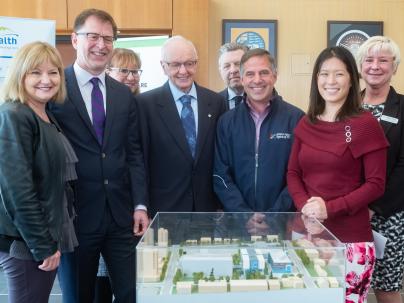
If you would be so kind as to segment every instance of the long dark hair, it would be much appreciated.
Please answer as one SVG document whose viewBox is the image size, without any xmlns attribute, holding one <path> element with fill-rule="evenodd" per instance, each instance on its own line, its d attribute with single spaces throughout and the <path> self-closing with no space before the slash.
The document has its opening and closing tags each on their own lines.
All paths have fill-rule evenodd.
<svg viewBox="0 0 404 303">
<path fill-rule="evenodd" d="M 350 51 L 342 47 L 330 47 L 323 50 L 319 55 L 315 63 L 313 71 L 311 85 L 309 106 L 307 114 L 309 120 L 313 123 L 317 121 L 317 117 L 323 113 L 325 109 L 325 101 L 322 97 L 319 92 L 317 81 L 320 68 L 325 61 L 331 58 L 337 58 L 344 63 L 350 76 L 351 86 L 346 100 L 336 115 L 336 120 L 341 121 L 349 117 L 355 116 L 361 112 L 361 103 L 359 79 L 359 75 L 356 63 L 354 58 Z"/>
</svg>

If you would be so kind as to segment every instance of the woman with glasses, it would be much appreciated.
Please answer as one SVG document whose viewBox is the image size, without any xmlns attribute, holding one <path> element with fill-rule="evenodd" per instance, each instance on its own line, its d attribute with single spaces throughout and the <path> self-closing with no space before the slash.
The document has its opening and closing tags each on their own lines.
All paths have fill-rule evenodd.
<svg viewBox="0 0 404 303">
<path fill-rule="evenodd" d="M 116 80 L 128 86 L 135 95 L 140 93 L 139 83 L 141 74 L 142 73 L 141 66 L 141 61 L 139 55 L 130 49 L 116 48 L 113 52 L 112 57 L 107 69 L 107 74 Z"/>
<path fill-rule="evenodd" d="M 396 43 L 386 36 L 373 36 L 360 46 L 357 55 L 357 61 L 360 73 L 365 84 L 365 88 L 362 92 L 362 106 L 373 114 L 379 121 L 390 144 L 387 155 L 387 165 L 386 188 L 384 195 L 369 205 L 372 228 L 382 234 L 388 239 L 385 248 L 383 258 L 376 260 L 375 269 L 373 273 L 372 284 L 378 303 L 402 303 L 400 292 L 402 285 L 404 262 L 404 192 L 402 188 L 404 177 L 404 96 L 397 93 L 390 84 L 393 76 L 396 72 L 400 61 L 400 51 Z"/>
<path fill-rule="evenodd" d="M 116 80 L 128 86 L 134 95 L 139 94 L 140 90 L 139 86 L 140 76 L 142 72 L 141 67 L 141 61 L 139 55 L 130 49 L 116 48 L 113 52 L 112 57 L 106 71 L 107 74 Z M 104 259 L 100 255 L 99 267 L 97 275 L 95 295 L 94 303 L 112 303 L 112 292 L 107 269 Z"/>
</svg>

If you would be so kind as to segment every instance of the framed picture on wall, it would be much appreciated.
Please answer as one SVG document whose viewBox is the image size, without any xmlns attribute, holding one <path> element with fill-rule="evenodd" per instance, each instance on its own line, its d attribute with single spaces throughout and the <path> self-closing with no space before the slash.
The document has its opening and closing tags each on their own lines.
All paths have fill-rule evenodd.
<svg viewBox="0 0 404 303">
<path fill-rule="evenodd" d="M 358 49 L 362 43 L 372 36 L 379 35 L 383 35 L 383 22 L 379 21 L 327 21 L 327 36 L 328 46 L 342 46 L 348 49 L 355 55 Z"/>
<path fill-rule="evenodd" d="M 277 53 L 277 20 L 247 20 L 225 19 L 222 22 L 222 43 L 235 42 L 247 45 L 251 48 L 262 48 L 268 50 L 276 59 Z"/>
</svg>

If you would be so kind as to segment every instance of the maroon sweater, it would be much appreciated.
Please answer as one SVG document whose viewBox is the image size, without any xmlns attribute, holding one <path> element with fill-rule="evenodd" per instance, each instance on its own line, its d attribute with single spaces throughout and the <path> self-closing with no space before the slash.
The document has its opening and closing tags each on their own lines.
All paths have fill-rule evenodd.
<svg viewBox="0 0 404 303">
<path fill-rule="evenodd" d="M 359 116 L 338 122 L 329 122 L 319 121 L 312 125 L 306 117 L 302 118 L 295 130 L 295 137 L 289 161 L 287 177 L 288 189 L 298 210 L 302 209 L 308 199 L 313 196 L 319 196 L 325 200 L 328 217 L 323 223 L 342 243 L 373 241 L 367 205 L 384 193 L 386 170 L 386 155 L 388 144 L 382 129 L 376 119 L 369 113 L 363 111 Z"/>
</svg>

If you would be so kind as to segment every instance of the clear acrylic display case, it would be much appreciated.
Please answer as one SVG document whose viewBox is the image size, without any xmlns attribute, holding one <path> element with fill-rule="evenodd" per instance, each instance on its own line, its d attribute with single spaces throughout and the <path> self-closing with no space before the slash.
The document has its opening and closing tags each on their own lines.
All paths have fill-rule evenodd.
<svg viewBox="0 0 404 303">
<path fill-rule="evenodd" d="M 137 247 L 137 303 L 183 303 L 205 303 L 210 301 L 223 303 L 254 302 L 272 302 L 293 303 L 298 302 L 325 303 L 344 302 L 345 256 L 345 246 L 332 235 L 319 221 L 305 217 L 298 213 L 157 213 Z"/>
</svg>

